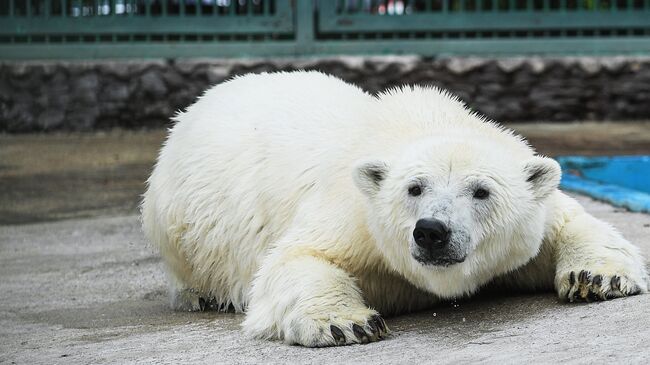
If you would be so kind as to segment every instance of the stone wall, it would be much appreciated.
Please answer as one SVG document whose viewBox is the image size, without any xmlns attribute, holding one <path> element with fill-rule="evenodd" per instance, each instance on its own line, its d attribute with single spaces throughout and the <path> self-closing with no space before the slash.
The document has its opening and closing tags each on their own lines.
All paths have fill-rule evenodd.
<svg viewBox="0 0 650 365">
<path fill-rule="evenodd" d="M 487 59 L 467 58 L 427 59 L 415 57 L 345 57 L 322 59 L 247 60 L 243 61 L 231 60 L 84 62 L 65 63 L 61 62 L 0 63 L 0 132 L 23 132 L 59 130 L 89 130 L 115 127 L 134 128 L 166 126 L 171 115 L 190 104 L 203 90 L 232 76 L 253 72 L 304 69 L 317 70 L 336 75 L 374 93 L 389 87 L 404 84 L 431 84 L 450 89 L 477 110 L 498 121 L 544 121 L 650 119 L 650 58 L 569 58 L 555 59 L 533 58 Z"/>
</svg>

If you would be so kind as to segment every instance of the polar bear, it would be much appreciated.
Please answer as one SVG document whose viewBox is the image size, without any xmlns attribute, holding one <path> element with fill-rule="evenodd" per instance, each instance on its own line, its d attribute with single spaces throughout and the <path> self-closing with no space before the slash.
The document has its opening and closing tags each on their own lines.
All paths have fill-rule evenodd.
<svg viewBox="0 0 650 365">
<path fill-rule="evenodd" d="M 169 273 L 173 307 L 180 310 L 228 309 L 247 313 L 242 328 L 251 336 L 314 347 L 373 342 L 386 337 L 389 331 L 382 317 L 423 309 L 442 299 L 471 295 L 484 285 L 495 281 L 519 288 L 554 289 L 562 300 L 602 300 L 647 292 L 646 270 L 639 250 L 608 225 L 586 213 L 580 205 L 557 189 L 561 173 L 555 160 L 538 155 L 520 136 L 472 112 L 451 94 L 432 87 L 401 87 L 373 96 L 334 77 L 316 71 L 245 75 L 209 89 L 196 103 L 178 115 L 159 156 L 142 203 L 143 226 L 148 239 L 159 248 Z"/>
</svg>

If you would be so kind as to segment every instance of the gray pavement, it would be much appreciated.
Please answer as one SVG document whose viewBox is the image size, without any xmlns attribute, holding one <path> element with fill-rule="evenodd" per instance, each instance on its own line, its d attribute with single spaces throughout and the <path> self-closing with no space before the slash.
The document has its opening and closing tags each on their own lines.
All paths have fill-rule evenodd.
<svg viewBox="0 0 650 365">
<path fill-rule="evenodd" d="M 136 213 L 137 203 L 165 132 L 161 131 L 115 131 L 87 134 L 0 135 L 0 364 L 205 363 L 458 363 L 476 362 L 493 363 L 551 362 L 594 363 L 614 361 L 625 363 L 650 363 L 650 316 L 650 295 L 589 304 L 562 304 L 550 293 L 485 293 L 470 299 L 442 303 L 428 311 L 386 319 L 394 334 L 387 340 L 373 344 L 323 349 L 309 349 L 244 338 L 239 328 L 244 316 L 230 313 L 182 313 L 170 311 L 160 259 L 143 239 Z M 650 154 L 650 123 L 619 123 L 529 124 L 512 126 L 531 140 L 540 152 L 550 155 L 571 154 Z M 614 224 L 650 258 L 650 215 L 630 213 L 583 197 L 578 197 L 590 212 Z"/>
<path fill-rule="evenodd" d="M 475 298 L 444 303 L 423 312 L 391 318 L 386 321 L 393 331 L 392 337 L 382 342 L 338 348 L 310 349 L 244 338 L 239 328 L 243 315 L 228 313 L 178 313 L 168 309 L 163 273 L 159 258 L 145 242 L 136 216 L 68 220 L 59 222 L 0 226 L 0 363 L 56 364 L 83 363 L 378 363 L 456 363 L 460 362 L 519 363 L 526 358 L 541 362 L 568 361 L 578 363 L 614 361 L 628 363 L 646 363 L 650 357 L 647 342 L 650 337 L 650 295 L 589 304 L 565 304 L 558 302 L 553 293 L 524 294 L 510 293 L 487 293 Z M 580 201 L 594 214 L 615 224 L 650 257 L 650 215 L 628 213 L 580 196 Z"/>
</svg>

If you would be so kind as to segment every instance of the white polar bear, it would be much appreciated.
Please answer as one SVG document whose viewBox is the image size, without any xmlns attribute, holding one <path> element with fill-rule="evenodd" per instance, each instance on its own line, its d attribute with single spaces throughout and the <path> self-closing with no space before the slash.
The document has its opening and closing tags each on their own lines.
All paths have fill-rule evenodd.
<svg viewBox="0 0 650 365">
<path fill-rule="evenodd" d="M 371 342 L 386 336 L 388 329 L 379 314 L 390 315 L 425 308 L 440 299 L 470 295 L 483 285 L 496 280 L 516 287 L 552 289 L 564 300 L 601 300 L 648 291 L 644 261 L 637 248 L 624 239 L 616 230 L 586 213 L 575 201 L 557 190 L 561 170 L 553 160 L 537 155 L 522 138 L 468 110 L 461 101 L 432 87 L 404 87 L 373 96 L 338 79 L 313 71 L 242 76 L 210 89 L 193 105 L 178 115 L 149 180 L 142 207 L 144 229 L 150 241 L 159 247 L 169 272 L 174 308 L 202 311 L 206 306 L 248 312 L 242 327 L 249 335 L 309 346 L 324 346 Z"/>
</svg>

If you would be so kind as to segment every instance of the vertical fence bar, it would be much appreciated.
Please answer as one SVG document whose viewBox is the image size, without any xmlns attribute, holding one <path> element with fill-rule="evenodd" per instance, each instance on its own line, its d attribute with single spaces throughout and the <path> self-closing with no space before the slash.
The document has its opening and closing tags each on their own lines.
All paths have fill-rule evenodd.
<svg viewBox="0 0 650 365">
<path fill-rule="evenodd" d="M 61 0 L 61 17 L 65 19 L 68 18 L 69 13 L 68 4 L 68 0 Z M 65 36 L 61 36 L 61 38 L 60 38 L 62 43 L 66 43 L 66 38 Z"/>
<path fill-rule="evenodd" d="M 250 22 L 251 17 L 253 14 L 253 4 L 252 0 L 247 0 L 245 4 L 246 8 L 246 13 L 245 11 L 246 17 Z M 248 36 L 247 34 L 246 40 L 250 42 L 253 38 L 253 36 L 249 34 Z"/>
<path fill-rule="evenodd" d="M 143 0 L 146 2 L 145 5 L 145 14 L 148 18 L 152 17 L 152 5 L 154 0 Z M 150 34 L 146 34 L 145 40 L 147 41 L 145 42 L 151 42 L 152 40 L 152 35 Z"/>
<path fill-rule="evenodd" d="M 178 0 L 179 4 L 179 15 L 178 13 L 179 18 L 183 21 L 187 21 L 186 16 L 186 4 L 185 0 Z M 181 34 L 179 37 L 179 41 L 182 42 L 186 42 L 187 40 L 187 34 Z"/>
<path fill-rule="evenodd" d="M 109 5 L 108 3 L 109 9 L 109 14 L 113 17 L 117 14 L 117 10 L 118 0 L 109 0 Z M 128 10 L 127 4 L 130 0 L 121 0 L 122 8 L 122 13 L 120 14 L 124 15 L 127 14 Z"/>
<path fill-rule="evenodd" d="M 92 0 L 92 7 L 93 7 L 92 11 L 90 15 L 101 15 L 103 14 L 103 10 L 99 10 L 101 9 L 99 4 L 100 4 L 99 0 Z"/>
<path fill-rule="evenodd" d="M 408 14 L 407 11 L 408 9 L 412 9 L 410 11 L 412 12 L 414 0 L 407 0 L 404 6 L 402 15 L 404 15 Z M 409 31 L 411 32 L 408 32 L 408 38 L 414 38 L 415 34 L 413 31 Z"/>
<path fill-rule="evenodd" d="M 312 6 L 312 1 L 297 1 L 294 8 L 294 25 L 295 44 L 294 54 L 307 54 L 311 52 L 316 36 L 314 25 L 314 10 Z M 319 17 L 328 15 L 335 16 L 337 5 L 333 2 L 318 2 Z M 281 8 L 279 0 L 276 4 L 276 15 L 282 13 L 285 9 Z M 288 6 L 288 4 L 283 4 L 282 7 Z"/>
</svg>

